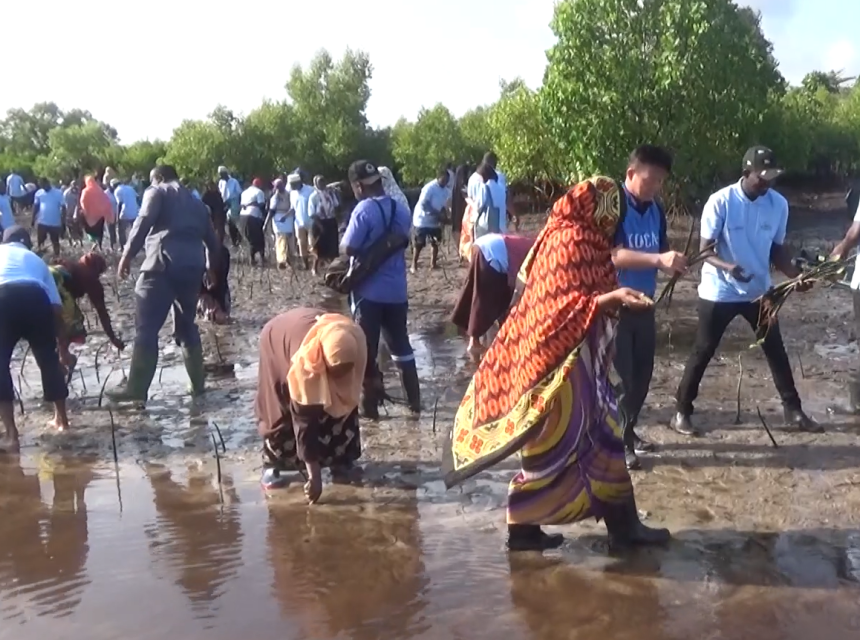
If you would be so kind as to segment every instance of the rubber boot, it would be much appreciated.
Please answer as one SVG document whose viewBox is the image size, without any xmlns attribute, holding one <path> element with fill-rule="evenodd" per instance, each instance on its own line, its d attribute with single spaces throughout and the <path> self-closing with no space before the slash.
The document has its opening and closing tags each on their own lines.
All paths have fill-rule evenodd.
<svg viewBox="0 0 860 640">
<path fill-rule="evenodd" d="M 632 494 L 625 502 L 609 507 L 604 519 L 608 534 L 610 548 L 614 550 L 637 546 L 666 544 L 671 538 L 670 532 L 663 528 L 658 529 L 648 527 L 641 522 L 635 502 L 635 498 Z"/>
<path fill-rule="evenodd" d="M 190 392 L 193 397 L 201 396 L 205 391 L 205 372 L 202 345 L 198 344 L 183 348 L 184 365 L 190 381 Z"/>
<path fill-rule="evenodd" d="M 364 378 L 361 401 L 361 416 L 370 420 L 379 420 L 379 409 L 381 397 L 380 392 L 381 382 L 373 378 Z"/>
<path fill-rule="evenodd" d="M 407 401 L 408 407 L 413 414 L 419 414 L 421 411 L 420 386 L 417 370 L 417 366 L 415 360 L 399 362 L 397 364 L 399 369 L 401 382 Z"/>
<path fill-rule="evenodd" d="M 625 453 L 625 462 L 628 470 L 637 470 L 641 469 L 641 463 L 635 451 L 635 434 L 632 423 L 627 418 L 623 411 L 619 411 L 619 416 L 622 422 L 622 436 Z"/>
<path fill-rule="evenodd" d="M 547 534 L 538 525 L 522 524 L 508 524 L 508 530 L 507 547 L 509 551 L 541 551 L 558 548 L 563 544 L 565 538 L 560 534 Z"/>
<path fill-rule="evenodd" d="M 146 403 L 148 396 L 148 391 L 155 374 L 158 358 L 157 353 L 135 345 L 132 354 L 127 381 L 111 391 L 106 391 L 105 395 L 114 402 L 135 402 Z"/>
</svg>

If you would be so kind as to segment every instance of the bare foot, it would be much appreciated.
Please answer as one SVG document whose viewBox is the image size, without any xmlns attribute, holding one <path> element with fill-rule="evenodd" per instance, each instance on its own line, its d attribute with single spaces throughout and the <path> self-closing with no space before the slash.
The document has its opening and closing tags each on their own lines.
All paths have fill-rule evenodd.
<svg viewBox="0 0 860 640">
<path fill-rule="evenodd" d="M 47 422 L 49 428 L 53 428 L 60 432 L 68 430 L 69 426 L 68 422 L 65 422 L 56 417 Z"/>
</svg>

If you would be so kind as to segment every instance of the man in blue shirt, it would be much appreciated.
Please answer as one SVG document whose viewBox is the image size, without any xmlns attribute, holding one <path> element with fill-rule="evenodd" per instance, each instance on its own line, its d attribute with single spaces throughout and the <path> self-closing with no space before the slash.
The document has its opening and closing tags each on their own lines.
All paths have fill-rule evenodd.
<svg viewBox="0 0 860 640">
<path fill-rule="evenodd" d="M 431 247 L 431 269 L 435 269 L 437 264 L 439 245 L 442 239 L 442 222 L 444 211 L 450 196 L 448 188 L 449 175 L 447 170 L 442 167 L 437 174 L 436 178 L 424 185 L 414 209 L 413 220 L 414 233 L 413 238 L 413 256 L 411 270 L 413 274 L 417 271 L 419 255 L 429 240 Z"/>
<path fill-rule="evenodd" d="M 695 342 L 676 395 L 676 414 L 669 425 L 683 435 L 699 435 L 690 420 L 702 377 L 730 322 L 740 314 L 758 335 L 766 329 L 760 326 L 760 303 L 756 300 L 771 288 L 770 264 L 791 279 L 801 272 L 792 262 L 790 254 L 784 245 L 789 209 L 786 199 L 769 187 L 781 173 L 772 150 L 757 145 L 747 150 L 742 162 L 742 176 L 739 181 L 713 194 L 704 207 L 701 220 L 701 249 L 715 241 L 716 254 L 703 265 L 699 289 L 698 326 Z M 785 421 L 803 431 L 818 433 L 824 429 L 808 417 L 802 409 L 778 323 L 774 323 L 765 333 L 762 347 L 783 405 Z"/>
<path fill-rule="evenodd" d="M 655 294 L 658 270 L 670 275 L 686 271 L 686 260 L 683 254 L 669 250 L 666 218 L 662 207 L 655 201 L 672 169 L 672 155 L 666 150 L 653 145 L 642 145 L 633 151 L 629 159 L 624 188 L 628 204 L 625 215 L 618 225 L 613 252 L 613 261 L 618 271 L 619 285 L 637 290 L 652 298 Z M 656 331 L 655 310 L 653 306 L 642 309 L 621 309 L 616 334 L 615 368 L 621 379 L 622 392 L 619 397 L 619 408 L 628 469 L 639 469 L 640 465 L 637 454 L 654 450 L 653 445 L 641 439 L 634 429 L 650 388 L 656 348 Z"/>
<path fill-rule="evenodd" d="M 15 223 L 11 198 L 6 192 L 6 182 L 0 179 L 0 230 L 13 227 Z"/>
<path fill-rule="evenodd" d="M 68 390 L 61 364 L 68 367 L 71 362 L 62 311 L 62 303 L 55 280 L 46 264 L 31 251 L 29 231 L 13 225 L 3 232 L 3 243 L 0 247 L 0 417 L 6 432 L 6 442 L 0 445 L 0 452 L 15 452 L 19 451 L 19 436 L 14 415 L 15 393 L 10 371 L 10 361 L 15 345 L 22 339 L 27 341 L 40 369 L 44 399 L 54 404 L 55 412 L 53 426 L 59 430 L 68 429 L 66 406 Z"/>
<path fill-rule="evenodd" d="M 46 240 L 50 238 L 54 256 L 59 256 L 60 252 L 59 242 L 65 223 L 65 199 L 61 190 L 53 187 L 50 181 L 43 177 L 40 181 L 40 189 L 36 192 L 33 207 L 33 216 L 37 232 L 37 248 L 40 252 Z"/>
<path fill-rule="evenodd" d="M 408 305 L 405 249 L 387 258 L 378 269 L 358 285 L 350 295 L 350 302 L 355 320 L 363 330 L 367 339 L 368 355 L 363 391 L 362 411 L 366 418 L 376 419 L 383 386 L 377 363 L 378 345 L 381 331 L 384 336 L 393 360 L 400 370 L 401 380 L 411 412 L 420 413 L 420 390 L 414 354 L 408 337 L 407 326 Z M 411 224 L 409 209 L 385 194 L 377 166 L 365 160 L 359 160 L 350 165 L 347 178 L 358 202 L 352 213 L 341 243 L 347 256 L 361 256 L 385 234 L 391 232 L 409 236 Z"/>
</svg>

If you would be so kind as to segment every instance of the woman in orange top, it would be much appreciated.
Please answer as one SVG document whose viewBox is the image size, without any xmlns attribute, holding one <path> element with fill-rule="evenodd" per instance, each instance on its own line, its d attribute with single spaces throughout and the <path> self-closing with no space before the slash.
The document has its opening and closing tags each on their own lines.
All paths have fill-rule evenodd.
<svg viewBox="0 0 860 640">
<path fill-rule="evenodd" d="M 106 224 L 113 224 L 113 208 L 106 193 L 92 176 L 85 176 L 85 187 L 81 194 L 79 210 L 83 216 L 81 223 L 84 230 L 92 241 L 101 248 Z"/>
</svg>

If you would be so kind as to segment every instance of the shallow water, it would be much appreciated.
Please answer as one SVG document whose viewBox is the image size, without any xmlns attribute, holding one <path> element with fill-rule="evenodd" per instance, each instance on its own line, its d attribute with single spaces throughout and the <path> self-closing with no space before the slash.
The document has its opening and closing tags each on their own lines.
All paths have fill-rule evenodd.
<svg viewBox="0 0 860 640">
<path fill-rule="evenodd" d="M 760 640 L 819 637 L 831 640 L 854 638 L 860 629 L 860 533 L 825 530 L 773 534 L 699 529 L 681 530 L 669 549 L 642 551 L 625 558 L 608 558 L 600 528 L 574 526 L 567 531 L 580 534 L 555 554 L 508 556 L 503 550 L 502 511 L 466 508 L 455 498 L 442 503 L 417 499 L 413 488 L 328 487 L 324 503 L 310 509 L 302 504 L 298 484 L 267 500 L 256 483 L 256 474 L 225 465 L 221 500 L 216 480 L 205 471 L 134 465 L 120 466 L 121 503 L 113 468 L 95 463 L 25 459 L 0 465 L 4 490 L 0 528 L 0 637 L 22 640 L 53 635 L 68 638 L 229 638 L 274 632 L 286 639 L 362 638 L 493 638 L 532 639 L 579 638 L 756 638 Z M 503 497 L 504 482 L 488 488 Z"/>
</svg>

